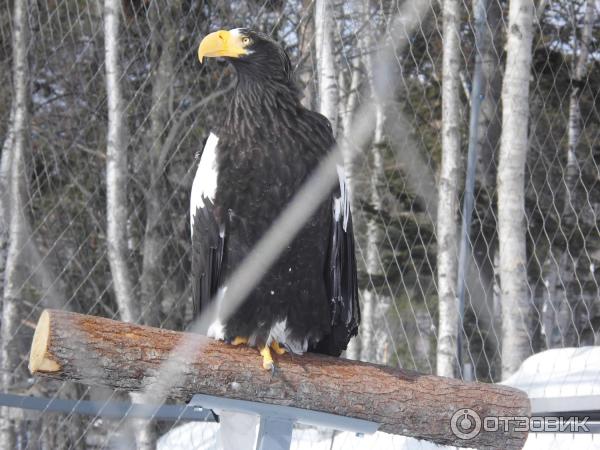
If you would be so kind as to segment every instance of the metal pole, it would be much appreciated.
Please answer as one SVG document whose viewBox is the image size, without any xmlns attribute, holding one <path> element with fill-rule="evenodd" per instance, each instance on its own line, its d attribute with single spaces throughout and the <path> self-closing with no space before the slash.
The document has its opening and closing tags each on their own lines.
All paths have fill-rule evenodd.
<svg viewBox="0 0 600 450">
<path fill-rule="evenodd" d="M 261 416 L 258 433 L 256 446 L 256 450 L 290 450 L 291 444 L 294 422 L 292 419 L 283 417 Z"/>
<path fill-rule="evenodd" d="M 0 406 L 47 412 L 72 413 L 83 415 L 119 420 L 126 418 L 140 418 L 165 421 L 192 421 L 215 422 L 215 417 L 211 409 L 200 409 L 189 405 L 167 404 L 162 405 L 133 403 L 117 401 L 102 401 L 80 400 L 40 397 L 4 393 L 0 393 Z"/>
<path fill-rule="evenodd" d="M 457 281 L 458 313 L 457 355 L 460 375 L 463 376 L 463 357 L 462 353 L 464 329 L 465 289 L 465 280 L 468 268 L 470 249 L 470 227 L 474 204 L 474 192 L 475 176 L 478 146 L 478 123 L 481 105 L 483 98 L 482 90 L 483 80 L 481 51 L 480 47 L 484 30 L 487 20 L 487 0 L 477 0 L 474 5 L 474 11 L 475 45 L 476 53 L 470 100 L 470 116 L 467 167 L 465 181 L 465 188 L 462 213 L 461 237 L 459 251 L 459 260 Z"/>
<path fill-rule="evenodd" d="M 230 413 L 242 413 L 260 416 L 260 420 L 255 447 L 255 450 L 288 450 L 291 445 L 293 426 L 296 423 L 358 433 L 374 433 L 381 427 L 379 423 L 327 413 L 293 407 L 213 396 L 202 394 L 195 394 L 187 406 L 198 407 L 204 410 L 211 409 L 217 410 L 221 418 L 220 433 L 232 431 L 223 429 L 225 414 Z"/>
</svg>

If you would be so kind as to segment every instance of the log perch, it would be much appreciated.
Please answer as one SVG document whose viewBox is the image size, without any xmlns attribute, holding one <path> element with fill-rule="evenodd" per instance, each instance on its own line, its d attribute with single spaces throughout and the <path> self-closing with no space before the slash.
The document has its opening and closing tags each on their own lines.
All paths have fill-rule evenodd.
<svg viewBox="0 0 600 450">
<path fill-rule="evenodd" d="M 526 393 L 513 388 L 491 384 L 468 382 L 371 364 L 313 354 L 275 356 L 278 370 L 274 375 L 262 368 L 262 360 L 256 349 L 240 346 L 234 346 L 199 335 L 191 335 L 202 346 L 185 370 L 182 380 L 168 393 L 171 398 L 187 401 L 196 393 L 302 408 L 377 422 L 381 431 L 427 440 L 435 443 L 483 449 L 521 449 L 528 433 L 513 431 L 482 431 L 470 440 L 460 439 L 451 430 L 451 418 L 458 410 L 473 409 L 481 418 L 493 416 L 530 416 L 530 405 Z M 29 366 L 32 373 L 40 376 L 129 391 L 139 391 L 156 378 L 159 368 L 186 333 L 130 324 L 98 317 L 46 309 L 41 315 L 32 342 Z"/>
</svg>

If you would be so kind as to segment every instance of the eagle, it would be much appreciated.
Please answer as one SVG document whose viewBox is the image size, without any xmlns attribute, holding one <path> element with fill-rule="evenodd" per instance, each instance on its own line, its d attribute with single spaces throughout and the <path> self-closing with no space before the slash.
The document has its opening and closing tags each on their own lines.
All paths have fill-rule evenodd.
<svg viewBox="0 0 600 450">
<path fill-rule="evenodd" d="M 288 54 L 279 44 L 265 34 L 244 28 L 217 31 L 207 35 L 199 44 L 198 55 L 201 64 L 205 58 L 222 58 L 229 62 L 238 77 L 221 125 L 211 132 L 202 151 L 191 191 L 190 210 L 192 245 L 192 286 L 193 306 L 195 317 L 212 301 L 223 302 L 227 279 L 268 229 L 321 161 L 335 145 L 331 124 L 324 116 L 303 107 Z M 287 351 L 298 355 L 308 351 L 338 356 L 345 350 L 351 337 L 356 335 L 360 321 L 354 240 L 349 195 L 343 168 L 338 166 L 339 181 L 326 201 L 322 202 L 256 287 L 247 296 L 239 308 L 229 317 L 220 317 L 218 312 L 212 320 L 206 335 L 236 345 L 245 344 L 259 349 L 264 369 L 275 370 L 272 352 L 281 355 Z"/>
</svg>

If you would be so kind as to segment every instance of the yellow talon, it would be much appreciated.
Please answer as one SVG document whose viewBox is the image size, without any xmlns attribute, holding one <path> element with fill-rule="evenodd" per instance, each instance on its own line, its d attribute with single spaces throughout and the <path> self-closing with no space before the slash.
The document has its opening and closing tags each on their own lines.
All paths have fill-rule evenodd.
<svg viewBox="0 0 600 450">
<path fill-rule="evenodd" d="M 272 341 L 271 346 L 272 350 L 275 351 L 276 354 L 281 355 L 285 354 L 286 353 L 286 349 L 280 346 L 278 342 L 274 341 Z"/>
<path fill-rule="evenodd" d="M 248 338 L 237 336 L 239 337 L 235 337 L 231 343 L 231 345 L 237 346 L 238 345 L 247 344 L 248 342 Z"/>
<path fill-rule="evenodd" d="M 273 370 L 274 366 L 274 363 L 271 355 L 269 346 L 265 346 L 260 349 L 260 353 L 263 358 L 263 368 L 266 370 Z"/>
</svg>

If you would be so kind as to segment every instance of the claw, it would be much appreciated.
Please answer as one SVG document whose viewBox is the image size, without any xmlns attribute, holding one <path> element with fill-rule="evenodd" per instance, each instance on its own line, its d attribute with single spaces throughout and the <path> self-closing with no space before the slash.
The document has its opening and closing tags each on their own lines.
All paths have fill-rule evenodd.
<svg viewBox="0 0 600 450">
<path fill-rule="evenodd" d="M 235 337 L 231 342 L 231 345 L 237 346 L 238 345 L 247 344 L 248 342 L 248 338 L 237 336 L 239 337 Z"/>
<path fill-rule="evenodd" d="M 263 358 L 263 362 L 262 364 L 264 369 L 267 370 L 271 370 L 273 374 L 274 372 L 274 368 L 275 366 L 271 355 L 269 346 L 265 346 L 260 349 L 260 353 Z"/>
<path fill-rule="evenodd" d="M 285 354 L 286 353 L 286 349 L 280 346 L 278 342 L 274 341 L 272 341 L 271 344 L 271 348 L 276 354 L 281 355 Z"/>
</svg>

